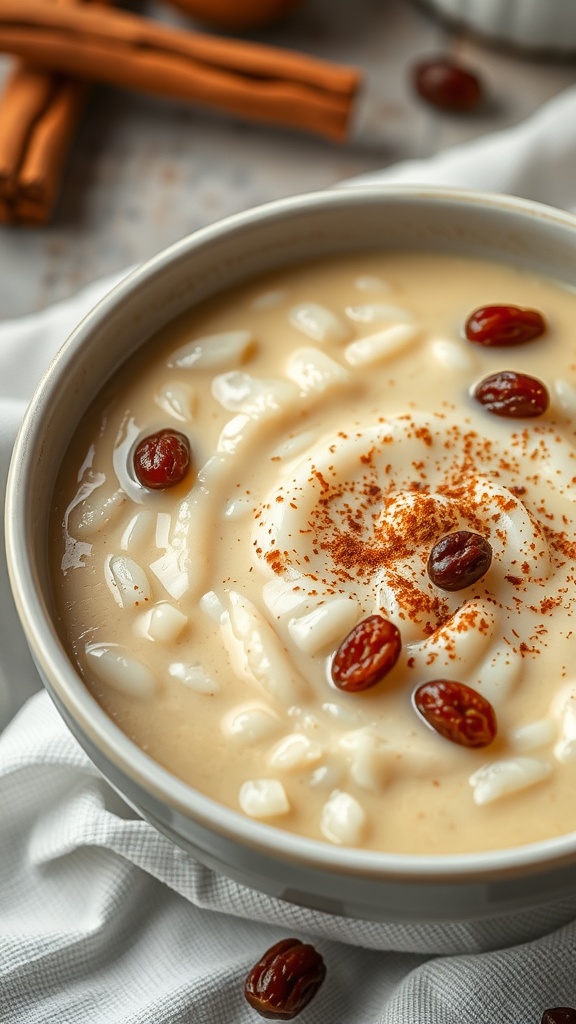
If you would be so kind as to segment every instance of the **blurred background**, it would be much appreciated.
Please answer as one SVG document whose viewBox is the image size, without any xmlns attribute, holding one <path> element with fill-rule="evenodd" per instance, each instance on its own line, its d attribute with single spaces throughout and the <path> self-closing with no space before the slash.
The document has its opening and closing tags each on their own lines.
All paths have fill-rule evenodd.
<svg viewBox="0 0 576 1024">
<path fill-rule="evenodd" d="M 496 45 L 437 19 L 427 7 L 409 0 L 306 0 L 295 10 L 270 26 L 240 33 L 216 29 L 167 4 L 142 1 L 129 9 L 170 24 L 260 42 L 359 67 L 365 73 L 365 84 L 357 106 L 351 137 L 344 143 L 335 143 L 295 130 L 249 122 L 195 105 L 99 85 L 92 87 L 66 164 L 59 199 L 50 224 L 40 227 L 0 225 L 0 320 L 31 313 L 72 294 L 87 283 L 140 262 L 186 234 L 223 216 L 282 196 L 329 187 L 345 179 L 410 158 L 425 157 L 447 147 L 521 121 L 576 79 L 576 60 L 572 57 L 552 58 Z M 424 102 L 414 90 L 412 69 L 417 61 L 440 54 L 450 56 L 481 76 L 486 93 L 479 109 L 461 114 L 448 113 Z M 0 54 L 0 83 L 6 80 L 13 59 Z"/>
</svg>

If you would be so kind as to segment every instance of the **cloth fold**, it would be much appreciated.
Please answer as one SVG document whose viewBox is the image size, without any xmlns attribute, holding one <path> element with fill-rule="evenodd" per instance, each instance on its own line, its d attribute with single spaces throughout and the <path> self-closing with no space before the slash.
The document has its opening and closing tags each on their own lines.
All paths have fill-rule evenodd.
<svg viewBox="0 0 576 1024">
<path fill-rule="evenodd" d="M 268 946 L 290 934 L 314 943 L 324 957 L 328 971 L 326 982 L 301 1019 L 309 1024 L 459 1024 L 470 1023 L 538 1024 L 546 1006 L 576 1006 L 576 895 L 537 911 L 489 921 L 447 926 L 391 924 L 348 920 L 307 910 L 247 889 L 203 867 L 136 816 L 100 776 L 67 729 L 40 684 L 17 622 L 2 551 L 0 558 L 0 729 L 0 876 L 0 1023 L 5 1024 L 197 1024 L 248 1024 L 258 1019 L 243 997 L 243 977 Z M 353 188 L 378 181 L 459 186 L 512 193 L 576 210 L 576 87 L 547 103 L 527 123 L 452 149 L 426 161 L 413 161 L 344 183 Z M 71 299 L 37 315 L 0 324 L 0 495 L 4 493 L 10 451 L 25 405 L 49 361 L 71 329 L 117 279 L 99 281 Z"/>
<path fill-rule="evenodd" d="M 576 132 L 572 126 L 576 105 L 576 87 L 571 87 L 541 107 L 532 117 L 516 126 L 449 148 L 426 160 L 405 161 L 383 171 L 368 172 L 351 180 L 348 184 L 356 185 L 380 183 L 426 184 L 458 187 L 511 194 L 570 210 L 576 210 L 576 189 L 574 171 L 576 160 Z"/>
</svg>

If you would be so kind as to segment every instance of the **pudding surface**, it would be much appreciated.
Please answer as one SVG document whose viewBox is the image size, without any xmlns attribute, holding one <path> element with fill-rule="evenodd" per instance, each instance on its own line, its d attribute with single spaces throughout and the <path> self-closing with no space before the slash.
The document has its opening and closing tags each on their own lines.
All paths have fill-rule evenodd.
<svg viewBox="0 0 576 1024">
<path fill-rule="evenodd" d="M 246 814 L 327 842 L 409 853 L 455 853 L 516 845 L 576 830 L 576 674 L 573 668 L 576 552 L 576 293 L 520 269 L 466 258 L 403 252 L 340 257 L 284 271 L 231 291 L 186 313 L 158 334 L 115 378 L 86 415 L 62 467 L 53 505 L 53 579 L 64 639 L 91 692 L 116 723 L 154 759 L 204 793 Z M 441 733 L 418 709 L 416 690 L 438 680 L 465 686 L 489 703 L 498 725 L 488 743 L 473 747 Z M 354 691 L 334 681 L 335 653 L 357 627 L 376 616 L 400 632 L 398 655 L 374 683 Z M 476 308 L 496 304 L 539 310 L 546 324 L 541 336 L 519 344 L 488 346 L 467 340 L 463 325 Z M 428 559 L 438 540 L 461 531 L 488 541 L 492 558 L 479 580 L 451 590 L 432 581 Z M 164 489 L 143 486 L 134 469 L 134 451 L 142 440 L 166 430 L 180 432 L 190 443 L 190 467 L 181 481 Z M 543 384 L 550 404 L 536 415 L 501 416 L 473 395 L 478 383 L 501 371 L 531 376 Z"/>
</svg>

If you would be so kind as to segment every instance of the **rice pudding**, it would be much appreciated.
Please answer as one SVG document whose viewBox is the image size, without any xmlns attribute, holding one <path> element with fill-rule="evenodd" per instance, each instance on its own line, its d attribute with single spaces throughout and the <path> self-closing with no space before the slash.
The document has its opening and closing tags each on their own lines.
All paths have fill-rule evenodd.
<svg viewBox="0 0 576 1024">
<path fill-rule="evenodd" d="M 412 853 L 452 853 L 518 845 L 576 829 L 576 674 L 573 669 L 576 551 L 576 343 L 572 338 L 576 297 L 569 289 L 520 269 L 452 256 L 399 252 L 341 257 L 276 273 L 197 307 L 167 326 L 117 375 L 86 416 L 67 455 L 54 497 L 52 572 L 63 637 L 92 693 L 121 729 L 168 770 L 216 800 L 279 827 L 337 844 Z M 473 310 L 495 305 L 540 311 L 544 326 L 538 336 L 520 343 L 488 344 L 468 339 L 464 327 Z M 190 462 L 165 487 L 142 476 L 134 453 L 164 432 L 183 438 Z M 519 397 L 534 402 L 503 416 L 494 403 L 515 394 L 509 380 L 520 380 Z M 465 543 L 442 562 L 442 543 Z M 487 398 L 490 380 L 503 381 L 505 391 Z"/>
</svg>

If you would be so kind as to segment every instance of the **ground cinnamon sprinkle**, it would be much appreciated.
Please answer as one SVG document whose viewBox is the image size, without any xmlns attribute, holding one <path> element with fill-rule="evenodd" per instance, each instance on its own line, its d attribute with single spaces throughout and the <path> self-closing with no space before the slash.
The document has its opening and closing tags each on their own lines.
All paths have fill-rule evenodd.
<svg viewBox="0 0 576 1024">
<path fill-rule="evenodd" d="M 568 536 L 565 531 L 555 531 L 544 525 L 542 529 L 551 548 L 563 556 L 567 559 L 572 561 L 576 560 L 576 541 Z"/>
<path fill-rule="evenodd" d="M 321 473 L 317 470 L 313 470 L 313 474 L 319 482 L 323 491 L 329 490 L 330 486 Z"/>
<path fill-rule="evenodd" d="M 391 573 L 389 578 L 397 596 L 401 608 L 400 617 L 409 619 L 420 624 L 423 635 L 427 637 L 431 635 L 448 622 L 452 614 L 449 603 L 438 596 L 433 596 L 424 591 L 414 582 L 403 577 L 398 573 Z"/>
<path fill-rule="evenodd" d="M 412 458 L 398 471 L 397 462 L 384 461 L 383 455 L 394 438 L 387 426 L 375 444 L 373 435 L 346 481 L 338 478 L 333 464 L 327 470 L 312 466 L 308 483 L 317 495 L 305 527 L 297 532 L 310 535 L 313 555 L 324 554 L 322 586 L 331 593 L 351 593 L 350 584 L 378 585 L 383 573 L 396 598 L 399 617 L 415 623 L 422 638 L 435 636 L 448 657 L 455 657 L 455 636 L 473 630 L 487 636 L 492 625 L 468 596 L 458 608 L 441 593 L 430 586 L 426 573 L 426 562 L 432 545 L 442 536 L 455 529 L 468 528 L 485 536 L 487 522 L 493 523 L 491 534 L 506 550 L 510 519 L 520 507 L 522 517 L 530 516 L 530 534 L 518 540 L 523 559 L 512 559 L 505 580 L 514 589 L 539 582 L 533 568 L 549 549 L 561 566 L 560 558 L 576 560 L 576 542 L 565 529 L 556 530 L 545 497 L 535 506 L 518 504 L 528 492 L 519 455 L 537 462 L 550 459 L 550 431 L 543 427 L 537 440 L 528 429 L 511 434 L 507 455 L 503 456 L 496 443 L 464 425 L 443 422 L 438 434 L 406 414 L 398 418 L 407 425 L 407 438 L 419 440 L 426 451 L 420 459 L 412 446 Z M 270 550 L 264 557 L 273 571 L 281 576 L 289 566 L 296 566 L 310 579 L 308 555 Z M 512 647 L 523 656 L 537 654 L 541 649 L 542 628 L 533 627 L 533 636 Z M 563 603 L 562 596 L 551 595 L 529 608 L 533 613 L 544 616 Z M 526 606 L 520 597 L 510 596 L 503 605 L 493 597 L 494 604 L 514 615 Z M 474 596 L 492 601 L 489 591 L 484 590 Z M 295 507 L 295 494 L 291 494 L 290 506 Z"/>
<path fill-rule="evenodd" d="M 281 552 L 273 550 L 265 553 L 264 557 L 267 563 L 270 567 L 277 575 L 281 575 L 285 567 L 285 561 Z"/>
<path fill-rule="evenodd" d="M 467 633 L 474 629 L 483 635 L 488 636 L 492 625 L 482 614 L 480 609 L 473 604 L 469 603 L 461 607 L 457 619 L 452 614 L 449 621 L 440 624 L 434 632 L 437 639 L 441 639 L 445 651 L 452 660 L 456 657 L 456 636 Z"/>
</svg>

